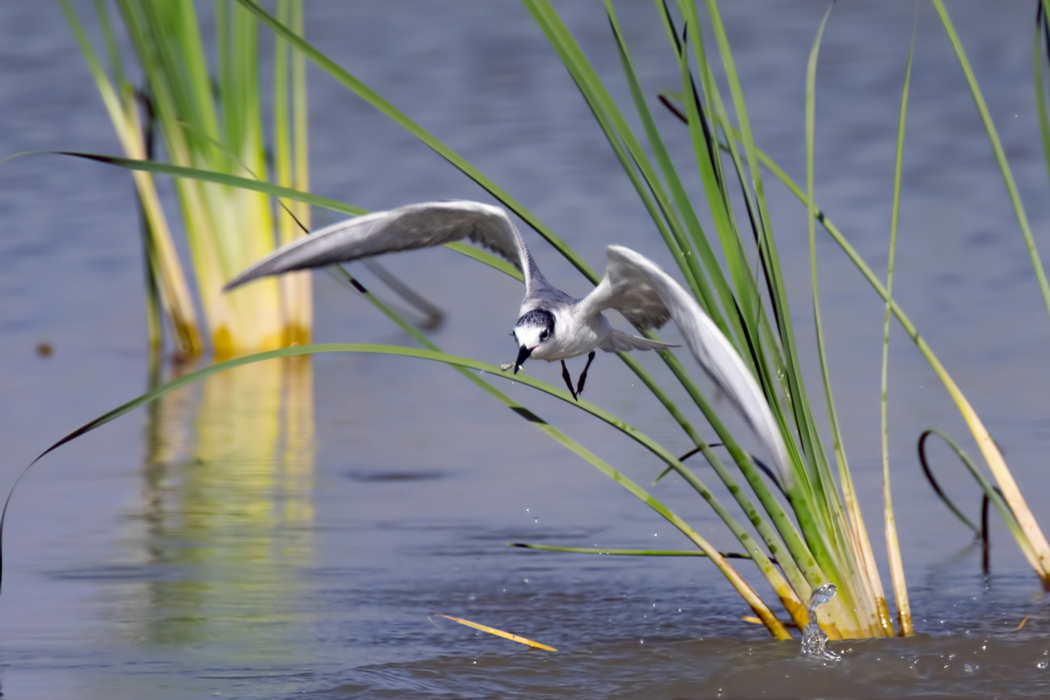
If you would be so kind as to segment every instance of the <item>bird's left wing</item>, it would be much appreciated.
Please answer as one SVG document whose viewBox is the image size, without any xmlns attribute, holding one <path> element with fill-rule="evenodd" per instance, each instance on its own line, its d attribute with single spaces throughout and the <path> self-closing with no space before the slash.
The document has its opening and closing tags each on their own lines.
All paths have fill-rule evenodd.
<svg viewBox="0 0 1050 700">
<path fill-rule="evenodd" d="M 656 328 L 673 319 L 700 365 L 725 394 L 772 456 L 785 485 L 791 484 L 790 465 L 785 444 L 768 403 L 760 387 L 731 343 L 700 307 L 697 301 L 655 263 L 639 253 L 620 246 L 609 246 L 606 275 L 592 293 L 580 302 L 578 309 L 582 314 L 596 314 L 607 308 L 616 309 L 639 328 Z"/>
<path fill-rule="evenodd" d="M 387 253 L 433 246 L 465 239 L 493 251 L 525 272 L 527 287 L 547 284 L 533 263 L 519 233 L 503 209 L 482 203 L 465 201 L 414 204 L 350 219 L 333 224 L 283 246 L 240 273 L 226 285 L 227 291 L 257 278 L 298 270 L 321 267 Z"/>
</svg>

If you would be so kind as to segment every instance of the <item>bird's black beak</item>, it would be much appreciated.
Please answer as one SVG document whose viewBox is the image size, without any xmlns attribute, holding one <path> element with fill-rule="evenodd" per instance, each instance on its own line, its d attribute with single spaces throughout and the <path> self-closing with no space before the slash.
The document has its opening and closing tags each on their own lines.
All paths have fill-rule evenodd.
<svg viewBox="0 0 1050 700">
<path fill-rule="evenodd" d="M 521 346 L 513 367 L 513 373 L 516 373 L 526 360 L 531 354 L 533 350 L 525 346 Z"/>
</svg>

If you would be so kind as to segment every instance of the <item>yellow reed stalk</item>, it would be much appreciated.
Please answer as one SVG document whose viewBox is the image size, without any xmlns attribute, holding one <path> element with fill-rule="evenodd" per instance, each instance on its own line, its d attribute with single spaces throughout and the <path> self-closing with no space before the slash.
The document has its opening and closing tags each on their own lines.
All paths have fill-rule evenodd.
<svg viewBox="0 0 1050 700">
<path fill-rule="evenodd" d="M 177 354 L 183 357 L 194 357 L 203 350 L 203 344 L 189 289 L 151 174 L 141 171 L 133 171 L 132 175 L 137 189 L 153 247 L 154 259 L 157 269 L 154 274 L 160 294 L 161 304 L 171 325 Z M 124 151 L 129 158 L 146 160 L 146 149 L 142 137 L 142 130 L 133 96 L 129 85 L 125 92 L 123 109 L 126 121 L 119 123 L 111 117 Z"/>
<path fill-rule="evenodd" d="M 196 356 L 203 347 L 196 317 L 185 276 L 173 245 L 170 233 L 151 174 L 134 170 L 133 176 L 140 198 L 153 248 L 153 260 L 161 276 L 158 285 L 162 305 L 171 323 L 178 354 L 185 356 Z M 132 159 L 145 160 L 146 152 L 142 129 L 131 86 L 122 80 L 119 86 L 120 94 L 106 74 L 69 0 L 60 0 L 60 5 L 81 50 L 125 154 Z"/>
<path fill-rule="evenodd" d="M 286 40 L 278 36 L 275 42 L 274 133 L 274 155 L 276 180 L 279 185 L 308 191 L 309 185 L 307 154 L 305 63 L 301 53 L 290 51 Z M 312 313 L 312 297 L 311 278 L 308 271 L 281 275 L 279 280 L 284 328 L 284 344 L 309 344 Z M 282 207 L 277 213 L 279 243 L 284 245 L 305 234 L 304 228 L 309 229 L 309 207 L 303 203 L 281 200 Z M 278 18 L 298 34 L 302 33 L 302 3 L 281 0 L 278 4 Z M 289 70 L 289 53 L 291 53 L 291 100 L 288 99 Z"/>
<path fill-rule="evenodd" d="M 985 459 L 1021 529 L 1031 545 L 1031 550 L 1022 548 L 1030 563 L 1040 577 L 1045 590 L 1050 590 L 1050 546 L 1038 525 L 1002 456 L 983 423 L 952 379 L 931 352 L 927 357 L 935 371 L 941 379 L 971 431 Z M 919 338 L 920 349 L 925 346 L 925 341 Z"/>
<path fill-rule="evenodd" d="M 558 651 L 554 647 L 511 633 L 507 632 L 485 625 L 457 617 L 445 614 L 438 614 L 438 616 L 451 620 L 465 626 L 484 632 L 528 646 L 548 651 Z"/>
<path fill-rule="evenodd" d="M 888 367 L 891 306 L 888 300 L 885 307 L 881 380 L 880 410 L 885 534 L 893 588 L 898 614 L 898 620 L 901 637 L 914 634 L 909 601 L 895 520 L 890 483 L 887 398 L 888 390 Z M 898 126 L 895 163 L 886 292 L 888 297 L 892 298 L 897 235 L 898 229 L 904 141 L 908 98 L 915 40 L 915 25 L 913 25 L 912 39 L 909 51 L 903 89 Z M 916 10 L 915 23 L 919 16 Z"/>
</svg>

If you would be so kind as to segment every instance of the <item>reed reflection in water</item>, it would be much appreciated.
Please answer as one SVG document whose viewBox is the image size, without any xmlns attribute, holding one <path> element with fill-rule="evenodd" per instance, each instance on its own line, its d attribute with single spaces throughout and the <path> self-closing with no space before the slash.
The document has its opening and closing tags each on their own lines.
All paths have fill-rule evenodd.
<svg viewBox="0 0 1050 700">
<path fill-rule="evenodd" d="M 125 615 L 142 627 L 133 632 L 137 640 L 167 644 L 185 644 L 207 640 L 208 644 L 245 643 L 256 649 L 291 620 L 300 590 L 297 575 L 313 558 L 314 419 L 311 357 L 305 356 L 252 364 L 219 374 L 166 395 L 151 406 L 144 472 L 145 563 L 155 571 L 139 604 L 147 609 Z M 181 366 L 162 379 L 169 381 L 194 369 Z"/>
</svg>

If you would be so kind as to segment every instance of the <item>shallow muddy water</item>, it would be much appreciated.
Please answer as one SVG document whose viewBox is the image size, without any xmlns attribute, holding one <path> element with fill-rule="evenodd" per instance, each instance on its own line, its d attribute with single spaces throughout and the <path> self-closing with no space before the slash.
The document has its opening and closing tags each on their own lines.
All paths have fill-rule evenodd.
<svg viewBox="0 0 1050 700">
<path fill-rule="evenodd" d="M 1050 695 L 1050 618 L 1034 576 L 1003 527 L 994 526 L 991 574 L 985 577 L 968 533 L 935 499 L 919 474 L 914 441 L 929 426 L 965 438 L 965 427 L 925 361 L 897 328 L 891 345 L 890 426 L 898 525 L 918 635 L 912 639 L 830 642 L 842 661 L 818 663 L 738 618 L 749 611 L 712 566 L 696 558 L 640 559 L 526 552 L 507 542 L 685 549 L 689 545 L 643 505 L 445 367 L 406 359 L 342 355 L 248 367 L 171 395 L 53 453 L 22 481 L 8 516 L 0 613 L 0 691 L 11 698 L 398 698 L 1005 697 Z M 310 3 L 307 8 L 307 38 L 515 195 L 599 269 L 608 243 L 624 243 L 669 264 L 653 227 L 567 75 L 524 9 L 515 3 Z M 1050 326 L 1004 188 L 958 66 L 930 6 L 920 10 L 904 178 L 897 286 L 900 301 L 991 429 L 1043 527 L 1050 525 L 1047 402 Z M 136 214 L 127 173 L 52 156 L 31 156 L 0 164 L 0 487 L 6 488 L 33 457 L 70 430 L 145 390 L 149 382 Z M 823 207 L 877 271 L 885 268 L 897 113 L 913 5 L 839 2 L 826 30 L 818 82 L 817 193 Z M 119 150 L 57 3 L 2 3 L 0 12 L 0 156 L 31 149 Z M 373 210 L 434 198 L 487 198 L 453 168 L 315 70 L 310 77 L 314 190 Z M 820 239 L 821 298 L 832 376 L 848 452 L 877 554 L 881 546 L 879 422 L 880 302 L 832 243 Z M 798 181 L 804 180 L 803 91 L 806 58 L 825 4 L 736 2 L 723 8 L 758 142 Z M 1037 239 L 1044 249 L 1050 208 L 1032 97 L 1031 42 L 1034 2 L 948 4 L 1003 140 Z M 496 363 L 509 360 L 519 285 L 443 250 L 392 257 L 388 265 L 449 313 L 433 338 L 444 350 Z M 804 212 L 785 189 L 767 179 L 766 187 L 813 397 L 818 396 Z M 644 485 L 662 468 L 638 447 L 565 406 L 505 381 L 499 386 Z M 600 357 L 590 371 L 588 397 L 683 453 L 689 442 L 614 357 Z M 317 342 L 410 342 L 354 294 L 317 274 Z M 648 3 L 616 4 L 649 94 L 678 84 L 658 19 Z M 628 98 L 600 6 L 565 2 L 564 17 L 623 105 Z M 671 478 L 651 490 L 725 550 L 735 547 L 709 511 Z M 939 445 L 933 453 L 941 479 L 973 518 L 979 494 Z M 475 620 L 559 647 L 555 654 L 533 651 L 435 617 L 439 612 Z M 574 295 L 586 292 L 585 281 L 525 232 L 548 277 Z M 671 149 L 688 164 L 688 137 L 664 114 Z M 557 382 L 555 367 L 534 363 L 529 372 Z M 665 377 L 654 357 L 643 364 Z"/>
</svg>

